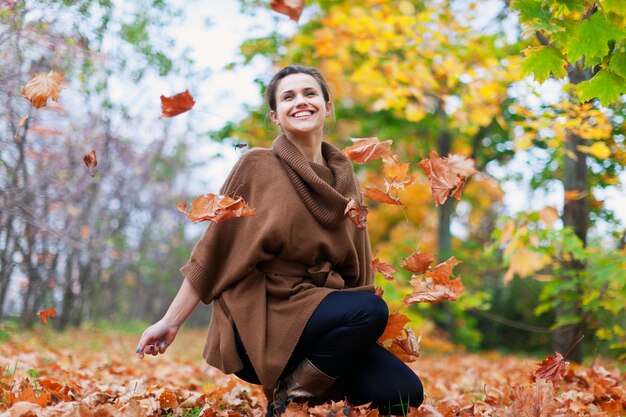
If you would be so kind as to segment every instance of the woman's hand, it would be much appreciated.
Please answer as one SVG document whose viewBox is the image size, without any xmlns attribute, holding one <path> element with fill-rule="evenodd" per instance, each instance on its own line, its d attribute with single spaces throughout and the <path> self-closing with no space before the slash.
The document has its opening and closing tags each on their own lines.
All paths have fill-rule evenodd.
<svg viewBox="0 0 626 417">
<path fill-rule="evenodd" d="M 165 353 L 167 349 L 173 342 L 178 331 L 178 326 L 169 323 L 164 319 L 161 320 L 147 328 L 143 333 L 138 344 L 136 351 L 140 359 L 143 359 L 144 354 L 149 354 L 154 356 Z"/>
</svg>

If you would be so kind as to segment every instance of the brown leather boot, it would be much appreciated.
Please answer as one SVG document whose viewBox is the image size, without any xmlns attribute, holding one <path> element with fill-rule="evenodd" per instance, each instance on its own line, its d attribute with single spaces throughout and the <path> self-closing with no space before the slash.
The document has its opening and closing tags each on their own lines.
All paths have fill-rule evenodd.
<svg viewBox="0 0 626 417">
<path fill-rule="evenodd" d="M 298 364 L 290 374 L 278 383 L 274 391 L 273 400 L 273 407 L 274 415 L 280 416 L 285 409 L 289 402 L 304 403 L 309 403 L 309 405 L 320 404 L 326 401 L 332 386 L 336 379 L 327 375 L 317 368 L 306 358 Z"/>
</svg>

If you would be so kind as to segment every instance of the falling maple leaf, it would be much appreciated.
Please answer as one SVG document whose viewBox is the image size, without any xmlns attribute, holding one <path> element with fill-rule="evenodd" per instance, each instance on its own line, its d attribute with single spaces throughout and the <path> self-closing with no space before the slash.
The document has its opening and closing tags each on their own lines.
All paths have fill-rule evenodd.
<svg viewBox="0 0 626 417">
<path fill-rule="evenodd" d="M 393 274 L 398 270 L 390 264 L 385 262 L 381 262 L 376 256 L 372 262 L 372 269 L 377 272 L 381 273 L 386 280 L 393 280 Z"/>
<path fill-rule="evenodd" d="M 46 106 L 47 101 L 49 98 L 58 102 L 59 97 L 61 90 L 61 85 L 64 79 L 64 74 L 57 72 L 51 71 L 48 73 L 38 73 L 29 81 L 24 85 L 21 91 L 21 94 L 32 103 L 34 107 L 38 109 Z"/>
<path fill-rule="evenodd" d="M 193 98 L 187 89 L 183 92 L 175 95 L 171 97 L 166 97 L 162 94 L 160 98 L 161 99 L 162 117 L 173 117 L 177 115 L 185 112 L 191 109 L 196 104 Z"/>
<path fill-rule="evenodd" d="M 414 290 L 412 293 L 405 297 L 404 302 L 409 305 L 421 302 L 439 302 L 447 299 L 453 301 L 457 300 L 464 290 L 460 277 L 455 279 L 450 279 L 453 267 L 461 262 L 452 257 L 451 258 L 431 269 L 428 269 L 425 274 L 419 275 L 413 275 L 410 283 Z"/>
<path fill-rule="evenodd" d="M 401 263 L 401 267 L 409 271 L 420 274 L 425 272 L 435 259 L 435 257 L 432 253 L 415 251 L 408 257 L 403 259 Z"/>
<path fill-rule="evenodd" d="M 450 158 L 443 158 L 438 155 L 436 151 L 431 151 L 430 158 L 424 158 L 418 164 L 425 172 L 431 185 L 431 189 L 436 206 L 444 204 L 448 197 L 451 196 L 459 200 L 464 185 L 469 175 L 471 175 L 476 172 L 473 167 L 469 167 L 467 162 L 461 162 L 459 156 L 455 156 L 451 164 Z"/>
<path fill-rule="evenodd" d="M 40 320 L 43 324 L 47 324 L 48 323 L 48 319 L 54 317 L 57 313 L 55 309 L 53 308 L 49 308 L 45 310 L 42 310 L 37 313 L 40 319 Z"/>
<path fill-rule="evenodd" d="M 352 162 L 363 163 L 380 158 L 385 158 L 391 155 L 390 146 L 392 144 L 392 140 L 388 140 L 381 142 L 375 137 L 368 138 L 352 138 L 353 145 L 347 147 L 342 150 Z"/>
<path fill-rule="evenodd" d="M 304 8 L 305 4 L 305 0 L 271 0 L 270 6 L 272 10 L 282 14 L 286 15 L 296 22 L 298 22 Z"/>
<path fill-rule="evenodd" d="M 555 388 L 557 384 L 562 380 L 566 368 L 569 364 L 559 352 L 555 352 L 555 356 L 550 355 L 540 363 L 536 364 L 540 367 L 532 372 L 532 379 L 534 382 L 537 378 L 541 378 L 551 382 Z"/>
<path fill-rule="evenodd" d="M 366 228 L 368 211 L 367 207 L 359 204 L 351 198 L 345 209 L 344 213 L 357 228 L 362 229 Z"/>
<path fill-rule="evenodd" d="M 363 192 L 364 196 L 378 202 L 395 205 L 402 205 L 402 203 L 399 199 L 388 194 L 376 188 L 372 187 L 364 187 Z"/>
<path fill-rule="evenodd" d="M 417 339 L 411 327 L 403 328 L 403 335 L 394 339 L 388 350 L 401 360 L 407 363 L 414 362 L 420 356 L 420 346 L 421 336 Z"/>
<path fill-rule="evenodd" d="M 382 335 L 379 337 L 378 342 L 382 344 L 388 340 L 393 340 L 399 337 L 402 337 L 403 333 L 402 333 L 405 326 L 410 320 L 406 315 L 399 313 L 394 313 L 389 315 L 386 327 Z"/>
<path fill-rule="evenodd" d="M 89 172 L 92 177 L 95 175 L 93 170 L 97 165 L 97 158 L 95 149 L 94 149 L 89 153 L 84 155 L 83 160 L 85 164 L 89 169 Z"/>
<path fill-rule="evenodd" d="M 218 223 L 239 217 L 256 216 L 254 210 L 247 205 L 241 196 L 234 198 L 224 195 L 218 195 L 209 193 L 200 196 L 191 203 L 191 209 L 186 212 L 180 208 L 186 207 L 179 202 L 178 209 L 185 213 L 188 218 L 194 222 L 207 221 Z"/>
</svg>

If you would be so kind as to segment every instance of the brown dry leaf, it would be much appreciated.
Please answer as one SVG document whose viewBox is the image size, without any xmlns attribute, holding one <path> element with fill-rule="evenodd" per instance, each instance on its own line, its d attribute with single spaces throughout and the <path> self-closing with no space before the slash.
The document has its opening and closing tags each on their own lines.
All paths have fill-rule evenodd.
<svg viewBox="0 0 626 417">
<path fill-rule="evenodd" d="M 386 178 L 393 179 L 400 181 L 404 181 L 407 177 L 409 170 L 410 163 L 401 163 L 397 162 L 398 157 L 395 155 L 385 159 L 383 165 L 383 172 Z"/>
<path fill-rule="evenodd" d="M 429 267 L 435 259 L 435 257 L 433 254 L 426 252 L 421 252 L 415 251 L 408 257 L 403 259 L 400 266 L 404 269 L 419 274 L 426 272 Z"/>
<path fill-rule="evenodd" d="M 431 185 L 431 189 L 436 206 L 444 204 L 448 197 L 451 196 L 459 200 L 464 185 L 467 179 L 467 175 L 463 175 L 463 173 L 471 172 L 466 165 L 456 163 L 452 165 L 447 158 L 443 158 L 438 155 L 436 151 L 431 151 L 430 158 L 424 158 L 418 164 L 425 172 Z"/>
<path fill-rule="evenodd" d="M 511 388 L 510 396 L 513 401 L 510 408 L 506 412 L 505 416 L 510 417 L 552 417 L 557 414 L 558 404 L 555 399 L 553 391 L 547 381 L 539 378 L 531 389 L 518 385 Z"/>
<path fill-rule="evenodd" d="M 559 219 L 559 217 L 558 210 L 554 207 L 548 206 L 538 212 L 540 219 L 546 224 L 547 228 L 552 228 L 553 225 L 555 221 Z"/>
<path fill-rule="evenodd" d="M 446 261 L 429 270 L 423 275 L 413 275 L 410 283 L 414 291 L 405 298 L 404 302 L 408 305 L 421 302 L 439 302 L 447 299 L 453 301 L 457 300 L 464 290 L 460 277 L 451 280 L 452 271 L 453 267 L 461 262 L 452 257 Z"/>
<path fill-rule="evenodd" d="M 378 202 L 395 205 L 402 205 L 402 202 L 398 198 L 390 196 L 389 194 L 377 189 L 373 187 L 364 187 L 364 196 Z"/>
<path fill-rule="evenodd" d="M 421 337 L 417 339 L 412 329 L 407 327 L 403 330 L 404 335 L 394 339 L 388 350 L 401 360 L 406 363 L 414 362 L 420 356 L 420 343 Z"/>
<path fill-rule="evenodd" d="M 185 214 L 187 214 L 187 203 L 185 202 L 181 202 L 177 204 L 177 210 Z"/>
<path fill-rule="evenodd" d="M 475 168 L 475 161 L 471 158 L 462 155 L 456 154 L 449 154 L 447 158 L 448 164 L 453 172 L 462 176 L 466 177 L 470 177 L 478 172 Z"/>
<path fill-rule="evenodd" d="M 367 217 L 368 211 L 367 207 L 359 204 L 354 200 L 350 199 L 345 209 L 344 213 L 357 228 L 361 229 L 365 229 L 367 222 Z"/>
<path fill-rule="evenodd" d="M 64 79 L 64 74 L 57 72 L 51 71 L 48 73 L 38 73 L 29 81 L 24 85 L 21 91 L 21 94 L 32 103 L 34 107 L 38 109 L 46 106 L 47 101 L 49 98 L 58 102 L 59 97 L 61 90 L 61 85 Z"/>
<path fill-rule="evenodd" d="M 377 286 L 375 288 L 375 295 L 376 295 L 382 298 L 384 294 L 384 290 L 381 287 Z"/>
<path fill-rule="evenodd" d="M 563 378 L 566 368 L 569 364 L 558 351 L 555 356 L 549 356 L 540 363 L 536 364 L 540 367 L 531 373 L 533 381 L 539 378 L 541 378 L 551 382 L 555 387 Z"/>
<path fill-rule="evenodd" d="M 272 10 L 282 14 L 286 15 L 296 22 L 298 22 L 304 8 L 305 4 L 305 0 L 271 0 L 270 6 Z"/>
<path fill-rule="evenodd" d="M 403 333 L 404 326 L 410 321 L 406 315 L 399 313 L 394 313 L 389 316 L 386 327 L 382 335 L 379 337 L 378 342 L 382 344 L 387 340 L 393 340 L 399 337 L 402 337 Z"/>
<path fill-rule="evenodd" d="M 293 402 L 289 402 L 283 413 L 280 415 L 283 417 L 310 417 L 306 409 L 306 405 Z"/>
<path fill-rule="evenodd" d="M 92 177 L 94 176 L 94 169 L 97 165 L 97 158 L 95 149 L 94 149 L 89 153 L 84 155 L 83 160 L 85 164 L 89 169 L 89 172 Z"/>
<path fill-rule="evenodd" d="M 392 144 L 392 140 L 388 140 L 381 142 L 375 137 L 368 138 L 352 138 L 353 145 L 347 147 L 342 150 L 352 162 L 363 163 L 380 158 L 385 158 L 391 155 L 390 146 Z"/>
<path fill-rule="evenodd" d="M 381 262 L 376 256 L 372 262 L 372 269 L 377 272 L 381 273 L 386 280 L 393 280 L 393 274 L 398 270 L 390 264 L 385 262 Z"/>
<path fill-rule="evenodd" d="M 255 216 L 255 211 L 246 204 L 242 197 L 233 198 L 225 195 L 218 195 L 209 193 L 200 196 L 191 203 L 191 210 L 185 213 L 188 218 L 194 222 L 207 221 L 218 223 L 239 217 Z"/>
<path fill-rule="evenodd" d="M 162 409 L 176 409 L 178 406 L 178 400 L 176 394 L 168 389 L 164 389 L 159 398 L 159 404 Z"/>
<path fill-rule="evenodd" d="M 40 319 L 40 320 L 43 324 L 47 324 L 48 323 L 48 319 L 54 317 L 57 313 L 55 309 L 53 308 L 47 308 L 49 309 L 42 310 L 37 313 Z"/>
<path fill-rule="evenodd" d="M 175 95 L 171 97 L 166 97 L 162 94 L 160 98 L 161 99 L 162 117 L 173 117 L 177 115 L 185 112 L 191 109 L 196 104 L 193 98 L 187 89 L 183 92 Z"/>
<path fill-rule="evenodd" d="M 13 404 L 9 411 L 9 415 L 12 417 L 37 417 L 40 415 L 41 407 L 38 405 L 31 402 L 25 401 L 21 401 Z"/>
</svg>

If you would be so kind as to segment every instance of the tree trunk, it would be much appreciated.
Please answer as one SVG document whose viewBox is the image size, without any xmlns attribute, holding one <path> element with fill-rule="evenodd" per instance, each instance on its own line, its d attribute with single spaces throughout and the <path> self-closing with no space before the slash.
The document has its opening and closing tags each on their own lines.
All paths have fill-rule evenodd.
<svg viewBox="0 0 626 417">
<path fill-rule="evenodd" d="M 578 195 L 572 199 L 564 199 L 563 222 L 565 227 L 571 227 L 585 247 L 588 224 L 589 206 L 587 195 L 587 176 L 586 155 L 578 150 L 578 146 L 584 145 L 584 139 L 569 132 L 566 139 L 566 148 L 563 183 L 565 192 L 574 192 Z M 559 327 L 553 337 L 553 349 L 563 354 L 572 349 L 567 357 L 573 361 L 580 362 L 582 358 L 582 343 L 574 344 L 583 336 L 583 322 Z M 566 275 L 578 280 L 586 267 L 584 263 L 576 260 L 563 261 Z M 575 305 L 563 305 L 557 309 L 557 321 L 560 317 L 574 315 L 581 317 L 581 310 L 578 300 Z"/>
</svg>

